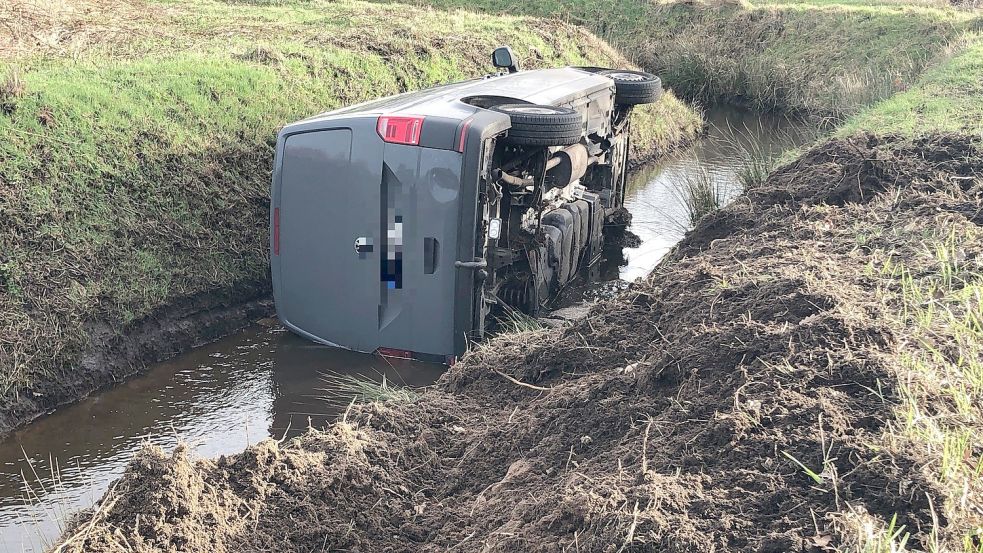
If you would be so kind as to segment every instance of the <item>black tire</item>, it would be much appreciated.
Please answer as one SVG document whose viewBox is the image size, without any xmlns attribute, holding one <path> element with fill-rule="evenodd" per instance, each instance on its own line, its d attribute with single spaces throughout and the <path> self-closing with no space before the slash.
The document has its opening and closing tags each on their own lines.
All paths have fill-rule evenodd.
<svg viewBox="0 0 983 553">
<path fill-rule="evenodd" d="M 583 131 L 583 122 L 581 116 L 577 111 L 567 108 L 553 106 L 529 104 L 502 104 L 491 109 L 508 115 L 511 120 L 511 128 L 508 132 L 506 140 L 511 143 L 521 145 L 550 146 L 562 146 L 574 144 L 580 141 Z"/>
<path fill-rule="evenodd" d="M 556 209 L 545 214 L 542 219 L 542 225 L 558 228 L 561 233 L 561 242 L 557 257 L 557 281 L 559 286 L 565 285 L 570 279 L 573 274 L 574 266 L 574 244 L 576 236 L 574 229 L 575 223 L 572 212 L 562 209 Z"/>
<path fill-rule="evenodd" d="M 616 104 L 630 106 L 657 102 L 662 94 L 662 86 L 660 77 L 645 72 L 625 70 L 609 70 L 598 73 L 614 80 L 616 88 L 616 95 L 615 100 Z"/>
</svg>

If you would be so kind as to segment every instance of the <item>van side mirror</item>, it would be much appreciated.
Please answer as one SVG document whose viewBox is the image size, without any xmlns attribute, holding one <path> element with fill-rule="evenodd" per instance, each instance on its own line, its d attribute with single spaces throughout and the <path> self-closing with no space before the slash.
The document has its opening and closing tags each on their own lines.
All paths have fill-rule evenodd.
<svg viewBox="0 0 983 553">
<path fill-rule="evenodd" d="M 495 49 L 492 54 L 492 59 L 493 65 L 497 68 L 502 68 L 507 69 L 509 73 L 514 73 L 519 71 L 519 66 L 510 47 L 504 46 Z"/>
</svg>

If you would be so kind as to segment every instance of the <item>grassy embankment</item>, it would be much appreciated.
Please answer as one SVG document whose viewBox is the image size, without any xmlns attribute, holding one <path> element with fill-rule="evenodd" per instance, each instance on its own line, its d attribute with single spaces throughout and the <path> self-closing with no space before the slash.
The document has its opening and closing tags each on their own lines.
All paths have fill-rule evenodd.
<svg viewBox="0 0 983 553">
<path fill-rule="evenodd" d="M 681 96 L 707 105 L 722 102 L 810 117 L 824 133 L 837 128 L 849 118 L 884 100 L 894 98 L 894 115 L 922 113 L 917 118 L 920 133 L 935 129 L 951 130 L 962 123 L 975 124 L 981 109 L 969 91 L 955 90 L 949 95 L 944 88 L 961 78 L 960 88 L 974 87 L 980 73 L 971 66 L 978 56 L 983 17 L 979 10 L 959 9 L 944 1 L 766 0 L 675 2 L 561 0 L 515 4 L 509 0 L 414 0 L 420 4 L 496 13 L 503 12 L 551 16 L 586 27 L 626 52 L 640 65 L 661 75 Z M 728 195 L 709 175 L 692 174 L 675 184 L 695 218 L 720 206 L 720 198 Z M 734 143 L 738 153 L 747 159 L 740 179 L 748 184 L 760 183 L 781 159 L 794 159 L 794 151 L 778 158 Z M 879 133 L 894 129 L 915 133 L 916 118 L 908 119 L 909 128 L 900 130 L 904 115 L 893 126 L 887 121 L 872 121 L 865 127 Z M 915 88 L 928 92 L 920 83 L 933 76 L 937 79 L 929 97 L 904 93 Z M 859 123 L 846 126 L 840 135 L 860 129 Z M 879 110 L 892 118 L 890 105 Z"/>
<path fill-rule="evenodd" d="M 36 414 L 132 371 L 133 366 L 168 353 L 177 334 L 207 334 L 207 328 L 154 328 L 155 319 L 180 317 L 265 294 L 268 288 L 267 219 L 269 178 L 276 128 L 286 122 L 362 100 L 484 74 L 492 47 L 510 43 L 528 68 L 568 64 L 625 65 L 624 58 L 589 33 L 567 24 L 514 17 L 453 14 L 422 8 L 350 2 L 226 2 L 203 0 L 164 2 L 80 0 L 49 6 L 23 0 L 0 5 L 0 289 L 0 433 Z M 635 123 L 637 153 L 664 151 L 692 138 L 700 129 L 699 115 L 669 94 L 664 101 L 639 113 Z"/>
<path fill-rule="evenodd" d="M 925 68 L 938 63 L 965 46 L 964 37 L 983 29 L 983 18 L 978 11 L 959 10 L 942 1 L 917 1 L 749 0 L 717 2 L 648 2 L 641 0 L 563 0 L 517 3 L 507 0 L 416 0 L 420 4 L 497 13 L 504 12 L 553 17 L 584 26 L 628 54 L 638 64 L 661 75 L 680 96 L 706 103 L 729 102 L 762 109 L 804 113 L 832 118 L 834 123 L 915 84 Z"/>
<path fill-rule="evenodd" d="M 923 543 L 927 550 L 983 552 L 983 267 L 978 246 L 983 243 L 983 206 L 978 205 L 983 192 L 983 178 L 978 171 L 949 177 L 949 186 L 973 191 L 977 204 L 966 203 L 955 210 L 975 223 L 966 225 L 962 217 L 950 215 L 957 194 L 947 195 L 935 207 L 940 213 L 930 225 L 906 225 L 889 218 L 872 224 L 857 221 L 852 229 L 858 249 L 869 257 L 865 270 L 897 336 L 902 337 L 898 349 L 897 382 L 898 398 L 888 404 L 895 417 L 872 447 L 890 452 L 915 451 L 922 461 L 921 471 L 930 475 L 943 489 L 937 508 L 943 522 L 935 526 L 929 540 Z M 919 76 L 909 88 L 848 119 L 836 132 L 841 137 L 865 132 L 911 138 L 931 133 L 966 137 L 977 145 L 983 143 L 983 37 L 977 32 L 964 35 L 945 58 Z M 884 552 L 899 542 L 882 538 Z M 894 205 L 904 209 L 900 191 Z M 938 152 L 926 151 L 926 159 L 932 159 Z M 899 191 L 909 183 L 898 182 Z"/>
</svg>

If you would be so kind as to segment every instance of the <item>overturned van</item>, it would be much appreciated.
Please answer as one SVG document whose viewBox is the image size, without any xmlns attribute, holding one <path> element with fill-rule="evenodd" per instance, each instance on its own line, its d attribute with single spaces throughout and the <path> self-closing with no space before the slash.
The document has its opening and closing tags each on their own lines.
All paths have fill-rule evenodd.
<svg viewBox="0 0 983 553">
<path fill-rule="evenodd" d="M 662 92 L 659 78 L 642 72 L 570 67 L 519 72 L 506 47 L 493 53 L 495 65 L 506 70 L 494 76 L 384 98 L 324 114 L 286 126 L 277 139 L 271 206 L 271 264 L 276 308 L 283 325 L 314 341 L 359 351 L 447 360 L 466 351 L 469 342 L 481 338 L 496 310 L 518 310 L 533 315 L 577 275 L 599 263 L 606 222 L 622 208 L 627 164 L 629 116 L 634 105 L 656 101 Z"/>
</svg>

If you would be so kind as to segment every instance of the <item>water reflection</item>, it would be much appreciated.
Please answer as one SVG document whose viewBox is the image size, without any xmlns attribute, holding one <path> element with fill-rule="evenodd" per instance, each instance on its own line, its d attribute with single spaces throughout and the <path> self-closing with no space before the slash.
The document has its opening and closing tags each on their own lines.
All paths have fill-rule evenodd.
<svg viewBox="0 0 983 553">
<path fill-rule="evenodd" d="M 241 333 L 201 347 L 112 388 L 41 419 L 0 442 L 0 551 L 33 551 L 42 549 L 60 534 L 60 526 L 74 511 L 91 506 L 120 474 L 131 456 L 146 441 L 171 449 L 179 440 L 191 444 L 199 455 L 208 457 L 236 452 L 269 436 L 297 435 L 311 425 L 322 426 L 338 416 L 339 402 L 322 400 L 322 373 L 350 374 L 414 387 L 431 383 L 444 371 L 442 366 L 403 360 L 394 360 L 323 347 L 278 329 L 257 325 Z"/>
<path fill-rule="evenodd" d="M 626 249 L 624 255 L 628 262 L 620 268 L 620 278 L 630 281 L 647 275 L 663 256 L 679 241 L 690 227 L 689 217 L 680 185 L 690 179 L 697 179 L 704 175 L 713 182 L 724 204 L 741 192 L 737 174 L 745 164 L 748 153 L 774 156 L 810 141 L 816 135 L 810 127 L 781 116 L 772 116 L 732 107 L 716 107 L 705 113 L 709 126 L 707 136 L 692 147 L 637 172 L 631 177 L 625 205 L 633 215 L 632 231 L 641 238 L 641 244 L 636 248 Z"/>
</svg>

